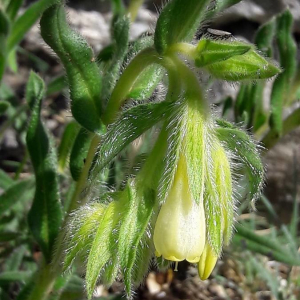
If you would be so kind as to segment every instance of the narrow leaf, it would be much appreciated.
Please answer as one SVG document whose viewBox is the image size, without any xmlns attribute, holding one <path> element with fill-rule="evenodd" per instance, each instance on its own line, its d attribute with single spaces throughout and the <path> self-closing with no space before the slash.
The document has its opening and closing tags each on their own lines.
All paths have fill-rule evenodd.
<svg viewBox="0 0 300 300">
<path fill-rule="evenodd" d="M 113 45 L 113 55 L 108 67 L 103 78 L 102 100 L 106 101 L 111 94 L 114 87 L 120 75 L 122 64 L 128 49 L 129 35 L 129 24 L 130 22 L 128 17 L 126 16 L 119 17 L 119 16 L 113 21 L 112 28 L 112 37 L 114 42 Z"/>
<path fill-rule="evenodd" d="M 11 29 L 11 33 L 8 39 L 7 44 L 8 51 L 12 50 L 24 37 L 26 33 L 34 24 L 45 10 L 52 5 L 56 3 L 58 3 L 62 0 L 39 0 L 31 5 L 21 16 L 17 18 L 17 19 L 13 24 L 12 28 Z M 17 2 L 16 0 L 12 0 L 11 2 Z"/>
<path fill-rule="evenodd" d="M 273 88 L 271 96 L 271 106 L 270 127 L 274 129 L 280 137 L 282 133 L 283 127 L 282 115 L 284 105 L 288 100 L 287 94 L 288 95 L 296 73 L 296 69 L 297 65 L 296 56 L 297 49 L 295 41 L 292 34 L 293 17 L 289 10 L 288 10 L 283 13 L 277 17 L 277 27 L 276 34 L 280 57 L 280 63 L 283 69 L 283 71 L 276 79 L 273 85 Z"/>
<path fill-rule="evenodd" d="M 75 119 L 84 127 L 91 131 L 99 131 L 101 127 L 100 115 L 102 110 L 102 104 L 100 99 L 101 89 L 101 80 L 100 71 L 95 60 L 93 52 L 84 39 L 68 26 L 63 6 L 52 6 L 44 13 L 40 23 L 41 27 L 41 34 L 46 43 L 54 50 L 61 60 L 66 70 L 68 83 L 70 88 L 71 106 L 72 113 Z"/>
<path fill-rule="evenodd" d="M 69 160 L 69 158 L 74 142 L 79 130 L 79 125 L 74 122 L 70 122 L 66 127 L 63 134 L 58 150 L 58 168 L 59 172 L 63 173 L 66 165 Z"/>
<path fill-rule="evenodd" d="M 185 41 L 191 41 L 196 31 L 200 24 L 203 20 L 210 1 L 208 0 L 197 1 L 191 0 L 181 1 L 183 0 L 173 0 L 168 3 L 163 9 L 161 13 L 157 22 L 154 41 L 156 50 L 161 54 L 165 52 L 170 45 L 180 42 Z"/>
<path fill-rule="evenodd" d="M 83 168 L 87 154 L 92 138 L 92 134 L 85 129 L 86 128 L 81 128 L 78 133 L 74 143 L 72 149 L 70 156 L 70 169 L 72 177 L 76 182 L 79 178 Z"/>
<path fill-rule="evenodd" d="M 13 21 L 17 15 L 18 12 L 22 5 L 24 1 L 25 0 L 11 0 L 9 3 L 9 4 L 6 9 L 6 12 L 9 18 Z"/>
<path fill-rule="evenodd" d="M 67 87 L 67 81 L 64 75 L 54 78 L 47 86 L 47 96 L 52 95 L 52 94 L 61 92 L 63 89 Z"/>
<path fill-rule="evenodd" d="M 104 137 L 98 152 L 97 159 L 91 174 L 95 178 L 99 172 L 113 160 L 115 156 L 119 153 L 128 145 L 146 131 L 163 119 L 171 108 L 173 104 L 165 102 L 142 104 L 127 110 L 120 116 L 118 120 L 109 127 L 108 131 Z"/>
<path fill-rule="evenodd" d="M 7 271 L 9 272 L 4 272 L 0 274 L 0 286 L 19 281 L 24 282 L 30 277 L 31 273 L 30 271 Z"/>
<path fill-rule="evenodd" d="M 24 201 L 27 199 L 33 198 L 34 192 L 34 182 L 31 178 L 27 180 L 20 181 L 18 182 L 8 183 L 9 188 L 5 190 L 5 191 L 0 197 L 0 215 L 1 215 L 12 207 L 17 203 L 20 201 Z"/>
<path fill-rule="evenodd" d="M 14 184 L 14 180 L 4 171 L 1 168 L 0 171 L 0 188 L 4 190 L 8 189 L 8 188 Z"/>
<path fill-rule="evenodd" d="M 107 262 L 111 258 L 112 254 L 110 247 L 110 237 L 116 225 L 119 220 L 118 216 L 120 213 L 120 208 L 116 204 L 116 202 L 112 202 L 108 207 L 103 215 L 102 219 L 98 227 L 87 261 L 86 278 L 87 291 L 89 299 L 92 297 L 97 280 L 100 273 L 102 269 Z"/>
<path fill-rule="evenodd" d="M 35 173 L 36 181 L 36 189 L 33 203 L 28 216 L 28 223 L 33 235 L 38 242 L 47 260 L 49 260 L 52 248 L 60 227 L 61 219 L 61 210 L 56 169 L 56 158 L 52 143 L 40 119 L 40 113 L 42 100 L 45 90 L 44 84 L 41 78 L 34 73 L 31 73 L 27 86 L 26 97 L 31 109 L 31 116 L 26 136 L 27 145 Z"/>
</svg>

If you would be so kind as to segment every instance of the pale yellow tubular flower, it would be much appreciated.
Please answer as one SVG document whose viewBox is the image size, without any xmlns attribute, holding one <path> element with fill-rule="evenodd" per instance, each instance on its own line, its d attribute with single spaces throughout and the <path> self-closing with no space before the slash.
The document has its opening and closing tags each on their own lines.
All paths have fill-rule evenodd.
<svg viewBox="0 0 300 300">
<path fill-rule="evenodd" d="M 206 243 L 202 254 L 200 258 L 200 260 L 198 264 L 198 270 L 199 276 L 201 280 L 205 280 L 209 277 L 213 270 L 215 266 L 218 259 L 218 257 L 214 252 L 209 244 L 210 243 Z"/>
<path fill-rule="evenodd" d="M 173 183 L 166 200 L 162 206 L 158 216 L 154 231 L 154 243 L 156 250 L 158 256 L 162 255 L 165 259 L 173 261 L 179 261 L 186 260 L 192 263 L 198 262 L 203 251 L 205 243 L 206 232 L 204 208 L 203 207 L 203 197 L 202 195 L 198 205 L 194 199 L 192 199 L 189 187 L 186 165 L 186 160 L 183 154 L 181 154 L 178 163 Z"/>
</svg>

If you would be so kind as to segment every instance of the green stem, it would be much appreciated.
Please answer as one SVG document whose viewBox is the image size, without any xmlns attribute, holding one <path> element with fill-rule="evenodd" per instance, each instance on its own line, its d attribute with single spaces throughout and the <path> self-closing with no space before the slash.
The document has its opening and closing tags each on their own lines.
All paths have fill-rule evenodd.
<svg viewBox="0 0 300 300">
<path fill-rule="evenodd" d="M 130 92 L 141 73 L 148 67 L 153 64 L 158 64 L 162 66 L 167 70 L 169 78 L 169 95 L 173 98 L 175 98 L 171 96 L 172 90 L 176 91 L 176 95 L 179 87 L 173 83 L 177 82 L 176 77 L 178 77 L 177 70 L 171 59 L 167 57 L 162 57 L 152 48 L 147 48 L 139 53 L 131 62 L 125 70 L 114 89 L 112 93 L 111 97 L 108 102 L 106 109 L 102 117 L 103 121 L 106 125 L 113 123 L 116 118 L 120 108 L 126 99 L 127 96 Z"/>
<path fill-rule="evenodd" d="M 210 115 L 210 110 L 208 102 L 204 96 L 202 90 L 202 89 L 194 72 L 189 69 L 176 55 L 170 56 L 170 57 L 177 69 L 177 71 L 180 75 L 183 81 L 183 83 L 185 87 L 185 96 L 189 101 L 189 103 L 200 109 L 201 112 L 204 118 L 209 118 L 211 114 Z"/>
<path fill-rule="evenodd" d="M 76 209 L 87 201 L 84 191 L 88 181 L 89 171 L 101 140 L 101 136 L 97 135 L 94 135 L 88 152 L 84 167 L 81 174 L 79 179 L 77 182 L 74 194 L 73 195 L 69 208 L 69 212 L 70 212 Z"/>
<path fill-rule="evenodd" d="M 94 135 L 88 153 L 85 164 L 79 179 L 77 182 L 75 190 L 67 213 L 63 223 L 61 233 L 58 237 L 56 243 L 57 247 L 51 264 L 47 265 L 47 264 L 42 265 L 40 270 L 37 275 L 37 280 L 36 278 L 35 284 L 27 300 L 43 300 L 47 298 L 49 294 L 52 290 L 53 286 L 58 275 L 62 272 L 61 259 L 63 255 L 64 246 L 64 231 L 68 222 L 69 218 L 69 213 L 85 203 L 87 199 L 86 199 L 84 191 L 86 186 L 87 186 L 89 170 L 92 164 L 95 155 L 99 145 L 101 137 L 97 135 Z"/>
<path fill-rule="evenodd" d="M 166 53 L 166 55 L 171 55 L 175 53 L 179 53 L 182 54 L 188 58 L 192 60 L 195 60 L 197 56 L 197 47 L 191 44 L 187 43 L 175 43 L 169 47 Z"/>
<path fill-rule="evenodd" d="M 265 136 L 261 141 L 264 146 L 268 149 L 272 148 L 279 140 L 280 138 L 288 133 L 300 125 L 300 108 L 298 108 L 290 115 L 283 121 L 283 129 L 282 134 L 280 137 L 274 129 L 271 129 Z"/>
<path fill-rule="evenodd" d="M 131 62 L 125 70 L 114 89 L 112 93 L 111 97 L 108 102 L 106 109 L 102 117 L 103 120 L 106 125 L 112 123 L 115 119 L 118 113 L 119 109 L 122 104 L 126 99 L 126 97 L 130 92 L 134 84 L 141 72 L 156 61 L 157 55 L 156 51 L 151 48 L 147 48 L 139 53 Z"/>
</svg>

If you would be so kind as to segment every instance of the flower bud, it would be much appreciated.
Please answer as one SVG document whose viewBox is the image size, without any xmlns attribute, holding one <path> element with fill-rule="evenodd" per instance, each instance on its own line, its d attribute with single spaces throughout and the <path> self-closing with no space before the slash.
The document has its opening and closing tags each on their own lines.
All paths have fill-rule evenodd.
<svg viewBox="0 0 300 300">
<path fill-rule="evenodd" d="M 156 252 L 158 256 L 162 255 L 165 259 L 173 261 L 179 261 L 186 260 L 193 263 L 198 262 L 203 251 L 205 243 L 206 230 L 203 203 L 203 198 L 199 200 L 199 204 L 193 199 L 190 192 L 186 167 L 186 158 L 181 154 L 178 163 L 173 183 L 166 200 L 162 206 L 158 216 L 154 231 L 154 241 Z"/>
<path fill-rule="evenodd" d="M 214 252 L 208 242 L 205 245 L 203 252 L 200 258 L 200 260 L 198 264 L 198 270 L 199 276 L 201 280 L 205 280 L 209 277 L 213 270 L 216 264 L 218 257 Z"/>
</svg>

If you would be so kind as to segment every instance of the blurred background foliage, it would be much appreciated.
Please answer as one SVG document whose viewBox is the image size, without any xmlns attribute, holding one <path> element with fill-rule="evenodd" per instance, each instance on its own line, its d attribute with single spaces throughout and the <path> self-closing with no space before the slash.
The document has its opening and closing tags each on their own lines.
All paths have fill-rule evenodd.
<svg viewBox="0 0 300 300">
<path fill-rule="evenodd" d="M 299 105 L 300 91 L 300 69 L 299 54 L 300 32 L 300 5 L 298 1 L 284 0 L 271 1 L 227 0 L 219 2 L 225 7 L 239 3 L 222 13 L 210 11 L 214 17 L 197 36 L 197 40 L 211 28 L 228 31 L 237 38 L 252 41 L 266 57 L 274 58 L 283 71 L 279 76 L 272 80 L 238 84 L 222 83 L 199 73 L 200 80 L 205 83 L 209 99 L 221 116 L 240 125 L 251 134 L 260 146 L 267 173 L 264 195 L 254 204 L 247 201 L 244 193 L 246 182 L 241 182 L 239 189 L 239 215 L 234 238 L 231 246 L 225 249 L 223 256 L 209 280 L 202 282 L 197 278 L 194 268 L 181 263 L 178 273 L 171 270 L 161 273 L 153 266 L 146 280 L 146 284 L 137 291 L 137 299 L 268 299 L 293 300 L 300 299 L 299 212 L 300 109 Z M 27 141 L 29 111 L 34 108 L 25 98 L 25 90 L 30 70 L 37 71 L 46 83 L 46 94 L 41 109 L 43 134 L 57 147 L 57 171 L 63 208 L 62 215 L 67 210 L 74 187 L 74 183 L 84 163 L 90 140 L 88 133 L 80 128 L 73 120 L 69 108 L 69 96 L 64 77 L 64 71 L 57 59 L 41 39 L 37 22 L 41 12 L 56 1 L 42 0 L 38 1 L 0 0 L 0 7 L 0 245 L 0 299 L 22 299 L 22 295 L 17 296 L 22 288 L 30 282 L 31 275 L 36 271 L 42 251 L 48 251 L 49 244 L 43 248 L 35 242 L 29 229 L 27 215 L 32 205 L 36 184 L 28 151 L 34 151 L 37 141 Z M 70 24 L 87 39 L 100 59 L 102 66 L 111 55 L 111 49 L 115 41 L 111 41 L 109 29 L 112 17 L 111 8 L 116 9 L 118 1 L 82 1 L 75 0 L 67 2 Z M 107 187 L 119 188 L 125 177 L 135 170 L 143 159 L 143 154 L 151 143 L 151 134 L 147 133 L 130 145 L 114 161 L 100 180 L 105 182 Z M 137 14 L 130 31 L 131 42 L 147 31 L 149 36 L 153 30 L 161 1 L 133 1 L 124 1 L 128 9 Z M 58 279 L 50 299 L 86 299 L 80 267 L 75 274 L 67 275 Z M 109 291 L 100 285 L 95 294 L 95 299 L 122 299 L 122 283 L 116 282 Z M 149 101 L 159 98 L 163 91 L 163 83 L 158 75 L 156 88 L 149 92 Z M 58 222 L 50 228 L 58 230 Z"/>
</svg>

